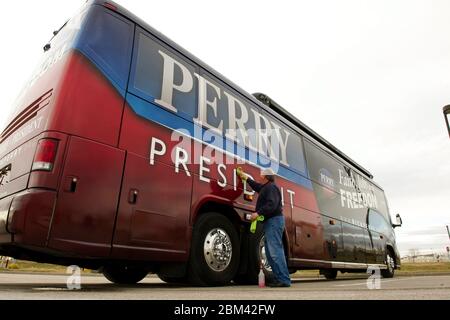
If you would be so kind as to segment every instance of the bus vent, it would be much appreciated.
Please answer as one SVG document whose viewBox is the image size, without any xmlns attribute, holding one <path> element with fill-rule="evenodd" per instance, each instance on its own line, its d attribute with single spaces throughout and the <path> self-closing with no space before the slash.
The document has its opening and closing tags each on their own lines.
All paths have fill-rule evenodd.
<svg viewBox="0 0 450 320">
<path fill-rule="evenodd" d="M 16 116 L 13 121 L 9 124 L 0 137 L 0 144 L 2 143 L 17 130 L 24 124 L 36 116 L 38 111 L 42 108 L 46 106 L 50 103 L 50 98 L 52 95 L 53 88 L 35 101 Z"/>
</svg>

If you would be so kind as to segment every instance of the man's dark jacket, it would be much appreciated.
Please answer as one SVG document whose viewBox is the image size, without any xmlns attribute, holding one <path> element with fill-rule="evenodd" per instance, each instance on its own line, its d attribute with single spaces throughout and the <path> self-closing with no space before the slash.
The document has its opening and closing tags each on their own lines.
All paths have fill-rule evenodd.
<svg viewBox="0 0 450 320">
<path fill-rule="evenodd" d="M 278 187 L 274 182 L 268 182 L 265 184 L 260 184 L 249 178 L 247 181 L 254 191 L 260 194 L 259 195 L 256 206 L 256 211 L 259 215 L 263 215 L 266 221 L 273 217 L 283 215 L 282 210 L 282 201 L 280 189 Z"/>
</svg>

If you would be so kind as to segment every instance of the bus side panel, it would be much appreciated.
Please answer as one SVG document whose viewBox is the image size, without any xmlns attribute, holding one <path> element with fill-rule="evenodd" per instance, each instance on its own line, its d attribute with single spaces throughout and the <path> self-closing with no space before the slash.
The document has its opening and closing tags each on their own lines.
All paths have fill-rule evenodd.
<svg viewBox="0 0 450 320">
<path fill-rule="evenodd" d="M 328 258 L 324 260 L 338 261 L 341 262 L 346 261 L 344 249 L 342 229 L 342 222 L 336 219 L 323 215 L 322 216 L 322 224 L 324 227 L 324 251 Z"/>
<path fill-rule="evenodd" d="M 116 92 L 114 88 L 101 73 L 92 64 L 87 58 L 77 51 L 71 51 L 65 74 L 55 97 L 56 104 L 49 128 L 69 134 L 80 136 L 110 145 L 117 145 L 123 108 L 123 98 Z"/>
<path fill-rule="evenodd" d="M 64 75 L 57 90 L 55 99 L 56 107 L 50 125 L 51 129 L 79 136 L 113 146 L 117 146 L 119 138 L 124 99 L 129 73 L 134 34 L 134 23 L 101 6 L 94 5 L 90 8 L 86 18 L 78 33 L 69 53 L 69 60 L 64 71 Z"/>
<path fill-rule="evenodd" d="M 127 107 L 124 112 L 124 116 L 120 147 L 128 152 L 115 234 L 113 244 L 113 258 L 128 258 L 140 260 L 182 261 L 187 259 L 189 243 L 188 237 L 192 187 L 192 177 L 183 172 L 176 173 L 171 152 L 179 141 L 171 141 L 172 131 L 157 124 L 141 118 L 134 114 L 131 108 Z M 162 151 L 164 147 L 166 152 L 162 155 L 155 154 L 153 163 L 150 159 L 151 141 L 155 141 L 155 150 Z"/>
<path fill-rule="evenodd" d="M 292 237 L 294 240 L 293 250 L 294 258 L 324 260 L 323 233 L 323 228 L 320 213 L 303 209 L 304 208 L 294 207 L 293 212 L 293 217 L 294 229 L 292 233 Z"/>
<path fill-rule="evenodd" d="M 125 89 L 128 78 L 134 34 L 134 24 L 101 6 L 92 6 L 78 37 L 70 52 L 64 75 L 55 95 L 55 109 L 50 121 L 49 128 L 71 135 L 66 156 L 65 166 L 58 191 L 58 200 L 52 226 L 49 247 L 81 256 L 106 257 L 110 255 L 115 222 L 124 167 L 125 151 L 117 149 L 124 106 Z"/>
<path fill-rule="evenodd" d="M 65 164 L 61 182 L 58 192 L 58 200 L 51 228 L 49 247 L 79 256 L 106 257 L 110 255 L 111 242 L 116 214 L 125 157 L 125 152 L 108 146 L 78 137 L 71 137 L 69 141 Z"/>
<path fill-rule="evenodd" d="M 27 245 L 35 247 L 45 247 L 48 239 L 48 233 L 56 199 L 56 192 L 48 190 L 38 189 L 30 189 L 15 195 L 12 202 L 9 214 L 12 217 L 8 223 L 8 229 L 14 236 L 14 243 L 22 245 Z"/>
<path fill-rule="evenodd" d="M 345 262 L 362 263 L 367 263 L 366 253 L 367 249 L 366 247 L 367 229 L 344 222 L 342 222 L 343 228 L 342 227 L 343 233 L 344 255 L 346 258 Z"/>
<path fill-rule="evenodd" d="M 324 258 L 323 241 L 323 229 L 320 212 L 318 208 L 317 201 L 313 191 L 309 180 L 302 178 L 302 184 L 298 184 L 279 178 L 276 183 L 283 189 L 284 203 L 284 210 L 292 211 L 292 226 L 289 232 L 293 255 L 292 257 L 298 259 L 315 259 L 320 260 Z"/>
</svg>

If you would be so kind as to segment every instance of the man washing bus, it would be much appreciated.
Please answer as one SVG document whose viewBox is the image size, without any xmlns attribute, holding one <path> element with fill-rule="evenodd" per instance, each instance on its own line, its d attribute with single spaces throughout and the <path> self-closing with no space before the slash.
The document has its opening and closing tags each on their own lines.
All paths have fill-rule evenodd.
<svg viewBox="0 0 450 320">
<path fill-rule="evenodd" d="M 256 206 L 256 212 L 252 214 L 251 219 L 253 221 L 257 220 L 260 216 L 264 216 L 265 250 L 268 261 L 273 271 L 275 282 L 267 285 L 271 287 L 290 287 L 291 283 L 283 246 L 283 234 L 285 227 L 285 222 L 282 210 L 282 200 L 281 191 L 275 183 L 275 174 L 272 169 L 266 169 L 261 171 L 260 179 L 260 183 L 248 178 L 241 168 L 238 168 L 236 172 L 243 182 L 247 181 L 253 190 L 259 194 L 258 200 Z"/>
</svg>

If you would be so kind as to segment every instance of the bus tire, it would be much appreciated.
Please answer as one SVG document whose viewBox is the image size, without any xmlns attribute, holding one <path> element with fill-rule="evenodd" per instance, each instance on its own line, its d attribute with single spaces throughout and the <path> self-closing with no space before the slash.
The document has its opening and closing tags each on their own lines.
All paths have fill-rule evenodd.
<svg viewBox="0 0 450 320">
<path fill-rule="evenodd" d="M 187 284 L 188 282 L 187 278 L 185 277 L 168 277 L 163 275 L 157 274 L 158 278 L 164 282 L 171 284 Z"/>
<path fill-rule="evenodd" d="M 393 256 L 392 255 L 391 250 L 388 249 L 386 253 L 386 263 L 387 269 L 385 269 L 381 270 L 381 274 L 383 278 L 392 278 L 394 277 L 395 269 L 395 260 Z"/>
<path fill-rule="evenodd" d="M 188 279 L 193 285 L 202 286 L 218 286 L 227 285 L 234 277 L 238 269 L 240 256 L 239 237 L 236 229 L 231 222 L 223 215 L 216 213 L 205 213 L 199 218 L 194 227 L 191 248 L 188 271 Z"/>
<path fill-rule="evenodd" d="M 326 270 L 321 270 L 320 273 L 322 275 L 328 280 L 335 280 L 337 277 L 337 272 L 339 272 L 335 269 L 324 269 Z"/>
<path fill-rule="evenodd" d="M 139 282 L 145 278 L 148 274 L 148 270 L 142 268 L 125 266 L 120 266 L 114 265 L 116 266 L 106 266 L 102 268 L 102 272 L 106 279 L 113 283 L 118 284 L 135 284 Z"/>
<path fill-rule="evenodd" d="M 273 273 L 268 263 L 267 262 L 267 258 L 264 257 L 265 252 L 263 251 L 264 243 L 264 234 L 262 224 L 258 224 L 255 234 L 249 233 L 246 235 L 248 238 L 248 252 L 246 256 L 240 259 L 247 259 L 247 268 L 245 273 L 239 274 L 235 277 L 234 282 L 237 284 L 247 285 L 258 284 L 258 277 L 260 270 L 261 264 L 264 264 L 264 271 L 266 284 L 274 281 Z"/>
</svg>

